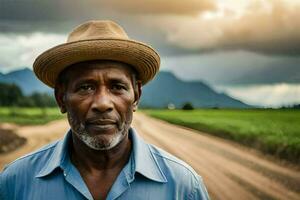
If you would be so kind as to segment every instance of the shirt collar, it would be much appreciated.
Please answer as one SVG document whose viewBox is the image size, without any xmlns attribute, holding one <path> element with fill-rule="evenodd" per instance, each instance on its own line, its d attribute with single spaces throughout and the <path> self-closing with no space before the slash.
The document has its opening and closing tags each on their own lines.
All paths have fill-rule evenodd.
<svg viewBox="0 0 300 200">
<path fill-rule="evenodd" d="M 167 182 L 167 180 L 158 163 L 158 162 L 151 151 L 149 145 L 143 141 L 143 140 L 136 132 L 133 128 L 130 128 L 129 133 L 132 140 L 133 146 L 132 157 L 133 155 L 134 166 L 133 173 L 137 172 L 141 174 L 147 178 L 159 182 Z M 62 140 L 58 142 L 50 158 L 47 163 L 35 177 L 43 177 L 48 175 L 53 172 L 56 168 L 60 168 L 64 170 L 69 166 L 65 166 L 69 160 L 68 155 L 69 157 L 68 151 L 69 141 L 71 141 L 71 131 L 69 131 Z"/>
<path fill-rule="evenodd" d="M 51 155 L 51 156 L 46 164 L 40 171 L 36 176 L 37 177 L 43 177 L 48 175 L 53 172 L 56 168 L 60 168 L 64 170 L 65 170 L 66 166 L 65 165 L 67 160 L 69 159 L 68 156 L 69 143 L 72 138 L 71 137 L 71 131 L 68 131 L 64 138 L 58 142 L 55 146 L 54 150 Z"/>
<path fill-rule="evenodd" d="M 158 162 L 156 158 L 153 154 L 149 146 L 149 144 L 145 143 L 143 140 L 136 132 L 132 127 L 129 131 L 133 144 L 133 155 L 134 159 L 135 171 L 141 174 L 147 178 L 158 182 L 167 182 L 167 180 L 163 172 L 160 167 Z"/>
</svg>

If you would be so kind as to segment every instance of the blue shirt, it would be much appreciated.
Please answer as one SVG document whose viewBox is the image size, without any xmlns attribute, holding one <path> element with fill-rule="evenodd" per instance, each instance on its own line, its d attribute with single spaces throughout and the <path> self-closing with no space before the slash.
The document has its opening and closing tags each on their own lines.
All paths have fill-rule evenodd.
<svg viewBox="0 0 300 200">
<path fill-rule="evenodd" d="M 109 192 L 107 198 L 109 200 L 117 199 L 136 200 L 158 199 L 167 200 L 188 200 L 209 199 L 206 189 L 201 178 L 192 168 L 182 161 L 166 152 L 152 145 L 145 143 L 137 134 L 135 130 L 131 128 L 129 131 L 129 136 L 132 141 L 132 152 L 128 162 L 121 171 Z M 56 200 L 79 199 L 93 199 L 93 198 L 76 167 L 71 162 L 68 149 L 71 141 L 71 131 L 69 131 L 63 139 L 48 145 L 35 152 L 20 158 L 8 165 L 0 175 L 0 200 L 21 200 L 25 199 L 36 200 L 52 199 Z"/>
</svg>

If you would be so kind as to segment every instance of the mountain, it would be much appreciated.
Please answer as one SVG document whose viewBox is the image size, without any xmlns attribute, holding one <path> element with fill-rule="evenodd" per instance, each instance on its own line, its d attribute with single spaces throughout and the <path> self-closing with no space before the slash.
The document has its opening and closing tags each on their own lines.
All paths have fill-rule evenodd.
<svg viewBox="0 0 300 200">
<path fill-rule="evenodd" d="M 25 68 L 23 69 L 11 72 L 6 74 L 1 74 L 0 72 L 0 82 L 10 83 L 14 83 L 20 87 L 25 95 L 28 95 L 34 92 L 44 92 L 51 93 L 52 89 L 41 83 L 35 76 L 32 70 L 28 69 L 29 68 Z"/>
<path fill-rule="evenodd" d="M 238 100 L 232 98 L 225 94 L 215 92 L 214 90 L 204 83 L 199 81 L 195 81 L 189 82 L 180 80 L 171 73 L 169 72 L 160 72 L 153 81 L 146 85 L 143 89 L 142 93 L 141 106 L 148 107 L 152 107 L 165 108 L 169 104 L 174 104 L 177 108 L 188 102 L 192 103 L 193 107 L 217 107 L 240 108 L 250 108 L 250 106 Z"/>
<path fill-rule="evenodd" d="M 218 107 L 241 108 L 250 108 L 250 106 L 230 97 L 225 94 L 216 92 L 210 87 L 204 83 L 199 81 L 188 82 L 180 80 L 171 73 L 162 71 L 157 75 L 155 79 L 145 86 L 143 87 L 142 94 L 141 102 L 140 103 L 141 107 L 147 107 L 166 108 L 170 103 L 175 105 L 176 108 L 181 108 L 183 104 L 189 102 L 195 107 Z M 14 83 L 19 86 L 26 95 L 30 94 L 34 92 L 43 92 L 52 93 L 53 91 L 52 89 L 46 86 L 36 78 L 33 72 L 29 69 L 25 68 L 25 69 L 14 71 L 7 74 L 0 74 L 0 82 Z"/>
</svg>

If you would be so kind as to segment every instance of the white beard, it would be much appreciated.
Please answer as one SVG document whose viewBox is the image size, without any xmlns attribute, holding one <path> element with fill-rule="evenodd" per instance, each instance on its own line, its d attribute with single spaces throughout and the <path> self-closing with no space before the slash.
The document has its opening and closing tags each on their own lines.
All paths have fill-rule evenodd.
<svg viewBox="0 0 300 200">
<path fill-rule="evenodd" d="M 98 137 L 100 136 L 91 136 L 86 133 L 88 132 L 81 132 L 80 134 L 76 132 L 73 131 L 80 140 L 84 142 L 87 146 L 95 150 L 107 150 L 111 149 L 121 142 L 124 139 L 125 135 L 118 132 L 113 135 L 111 139 L 107 142 L 104 142 L 104 140 L 100 140 Z"/>
<path fill-rule="evenodd" d="M 86 130 L 85 126 L 81 123 L 79 124 L 74 121 L 73 118 L 68 115 L 68 117 L 69 123 L 76 127 L 72 127 L 72 132 L 83 142 L 89 147 L 95 150 L 107 150 L 111 149 L 116 146 L 123 140 L 126 135 L 125 133 L 128 131 L 121 132 L 123 131 L 121 130 L 118 131 L 112 135 L 106 136 L 108 135 L 100 135 L 90 136 Z M 125 130 L 128 130 L 129 126 L 128 124 L 128 127 L 125 127 Z"/>
</svg>

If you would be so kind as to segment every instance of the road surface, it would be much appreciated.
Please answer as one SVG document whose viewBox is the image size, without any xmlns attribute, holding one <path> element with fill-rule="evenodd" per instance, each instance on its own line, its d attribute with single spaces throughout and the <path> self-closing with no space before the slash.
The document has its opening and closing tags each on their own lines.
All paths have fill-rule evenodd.
<svg viewBox="0 0 300 200">
<path fill-rule="evenodd" d="M 228 141 L 203 133 L 174 125 L 152 118 L 140 113 L 135 113 L 133 125 L 145 140 L 160 147 L 182 159 L 191 165 L 203 178 L 212 199 L 233 200 L 271 199 L 300 200 L 300 170 L 294 167 L 285 166 L 271 161 L 264 156 L 249 149 Z M 64 120 L 60 120 L 41 126 L 34 126 L 20 127 L 8 125 L 1 125 L 14 129 L 20 135 L 27 138 L 27 143 L 20 148 L 12 152 L 0 156 L 0 168 L 14 159 L 31 151 L 51 141 L 61 138 L 68 129 L 68 123 Z"/>
</svg>

